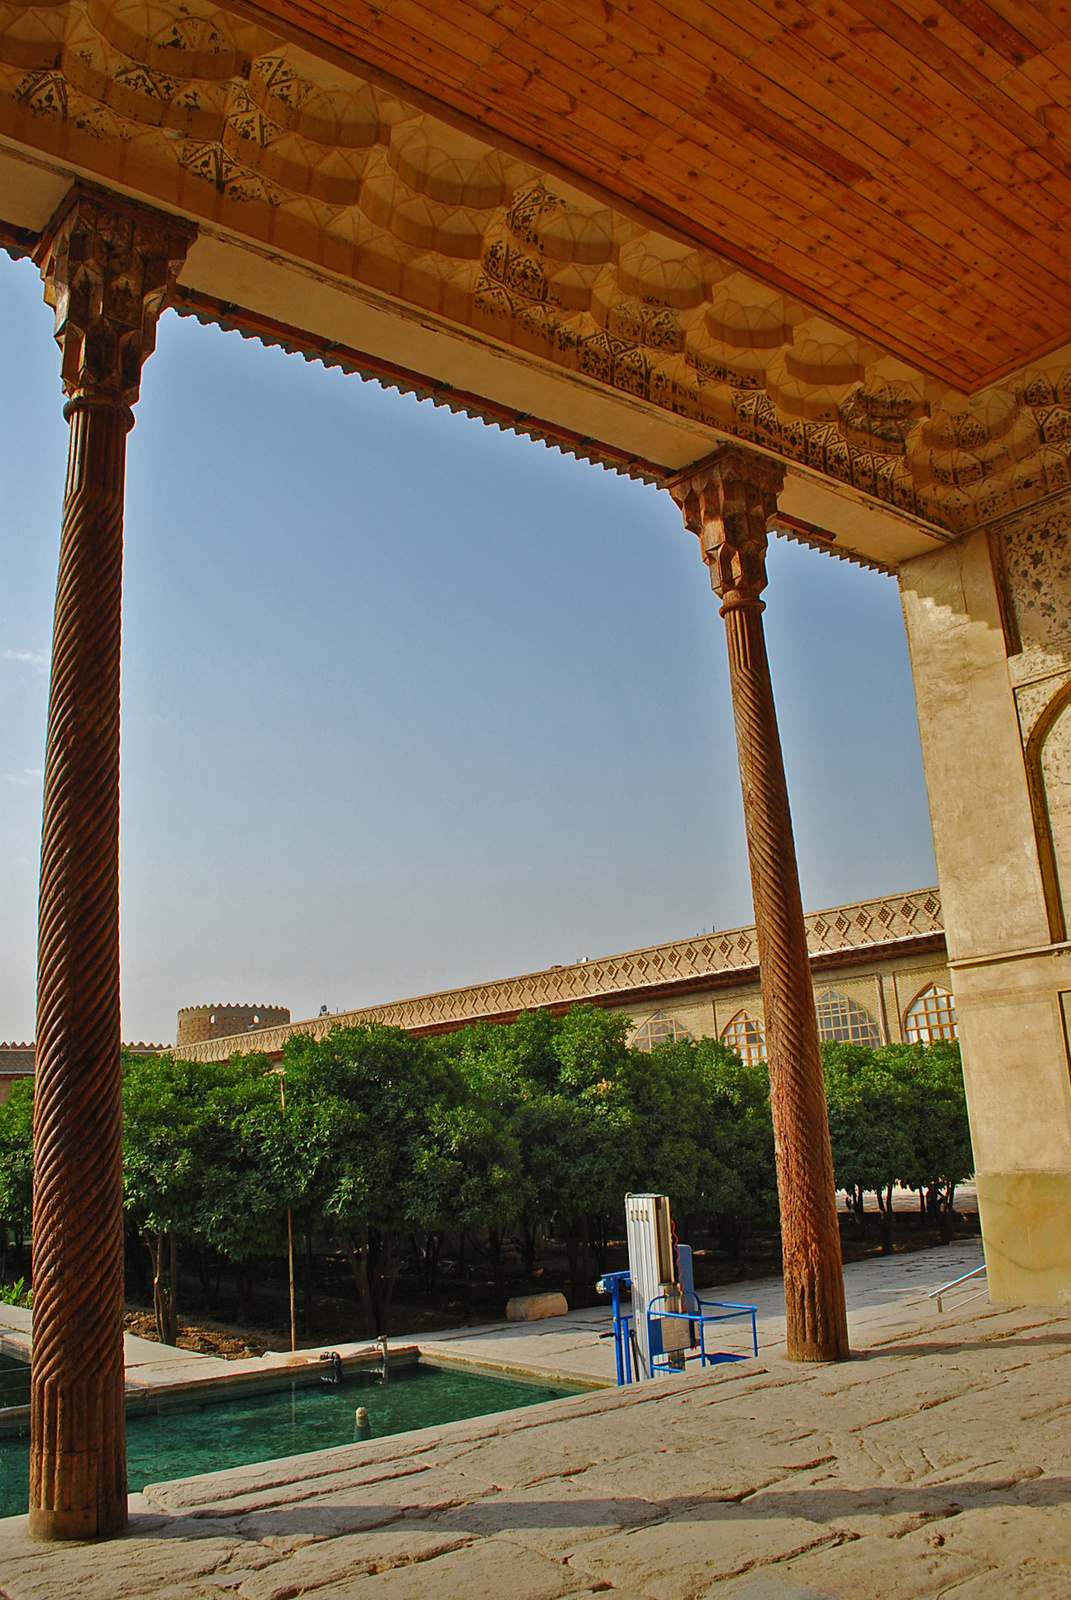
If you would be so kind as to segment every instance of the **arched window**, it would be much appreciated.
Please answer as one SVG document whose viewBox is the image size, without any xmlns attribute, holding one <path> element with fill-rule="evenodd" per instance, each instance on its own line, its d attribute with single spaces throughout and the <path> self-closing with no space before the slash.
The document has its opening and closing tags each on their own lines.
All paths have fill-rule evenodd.
<svg viewBox="0 0 1071 1600">
<path fill-rule="evenodd" d="M 639 1027 L 630 1042 L 632 1046 L 644 1051 L 650 1051 L 653 1046 L 678 1039 L 691 1037 L 687 1030 L 664 1010 L 656 1012 Z"/>
<path fill-rule="evenodd" d="M 819 1039 L 862 1044 L 873 1049 L 881 1044 L 880 1030 L 873 1016 L 844 993 L 829 988 L 817 996 L 816 1005 Z"/>
<path fill-rule="evenodd" d="M 904 1030 L 906 1041 L 927 1044 L 939 1039 L 954 1039 L 958 1037 L 955 1008 L 952 993 L 945 987 L 934 984 L 922 991 L 913 1002 L 905 1014 Z"/>
<path fill-rule="evenodd" d="M 731 1020 L 722 1035 L 722 1041 L 738 1054 L 746 1065 L 756 1065 L 765 1061 L 766 1057 L 765 1036 L 763 1024 L 756 1018 L 741 1010 Z"/>
</svg>

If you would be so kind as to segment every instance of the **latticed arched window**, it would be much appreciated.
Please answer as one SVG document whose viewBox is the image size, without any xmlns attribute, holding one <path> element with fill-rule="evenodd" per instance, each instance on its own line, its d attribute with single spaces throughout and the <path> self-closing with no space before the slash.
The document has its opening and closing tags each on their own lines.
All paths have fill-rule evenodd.
<svg viewBox="0 0 1071 1600">
<path fill-rule="evenodd" d="M 881 1044 L 880 1030 L 873 1016 L 844 993 L 829 988 L 817 996 L 816 1005 L 819 1039 L 861 1044 L 873 1049 Z"/>
<path fill-rule="evenodd" d="M 675 1019 L 669 1016 L 667 1012 L 661 1010 L 656 1012 L 639 1027 L 630 1042 L 633 1047 L 649 1052 L 653 1046 L 678 1039 L 691 1037 L 687 1030 Z"/>
<path fill-rule="evenodd" d="M 954 1039 L 958 1036 L 953 996 L 947 988 L 934 984 L 920 993 L 905 1014 L 905 1037 L 908 1042 L 919 1042 L 927 1044 L 939 1039 Z"/>
<path fill-rule="evenodd" d="M 766 1060 L 765 1036 L 763 1024 L 756 1018 L 741 1010 L 731 1020 L 722 1035 L 723 1042 L 736 1052 L 746 1065 L 756 1065 Z"/>
</svg>

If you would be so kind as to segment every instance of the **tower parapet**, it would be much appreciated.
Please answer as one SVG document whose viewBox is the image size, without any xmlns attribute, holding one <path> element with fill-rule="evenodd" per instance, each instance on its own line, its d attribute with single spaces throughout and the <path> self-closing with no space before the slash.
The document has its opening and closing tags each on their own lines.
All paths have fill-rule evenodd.
<svg viewBox="0 0 1071 1600">
<path fill-rule="evenodd" d="M 178 1011 L 176 1045 L 180 1046 L 288 1024 L 291 1017 L 289 1008 L 256 1004 L 211 1004 L 184 1008 Z"/>
</svg>

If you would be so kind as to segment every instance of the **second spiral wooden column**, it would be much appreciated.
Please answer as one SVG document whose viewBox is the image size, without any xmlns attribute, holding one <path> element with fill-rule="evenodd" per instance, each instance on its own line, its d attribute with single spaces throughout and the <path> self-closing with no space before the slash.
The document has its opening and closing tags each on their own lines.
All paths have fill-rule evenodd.
<svg viewBox="0 0 1071 1600">
<path fill-rule="evenodd" d="M 761 975 L 780 1205 L 789 1358 L 800 1360 L 840 1360 L 849 1354 L 834 1176 L 812 984 L 787 789 L 762 621 L 768 522 L 775 512 L 784 473 L 776 461 L 729 445 L 665 484 L 681 507 L 687 527 L 698 536 L 725 624 Z"/>
</svg>

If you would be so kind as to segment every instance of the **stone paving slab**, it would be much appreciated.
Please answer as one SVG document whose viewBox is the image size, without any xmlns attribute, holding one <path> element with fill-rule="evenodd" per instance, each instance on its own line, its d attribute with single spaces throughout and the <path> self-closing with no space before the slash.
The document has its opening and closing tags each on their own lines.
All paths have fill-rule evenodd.
<svg viewBox="0 0 1071 1600">
<path fill-rule="evenodd" d="M 530 1324 L 492 1324 L 419 1335 L 420 1348 L 430 1356 L 453 1355 L 511 1366 L 521 1370 L 614 1381 L 613 1340 L 601 1337 L 613 1328 L 608 1304 L 569 1312 L 567 1316 Z M 874 1329 L 890 1319 L 899 1326 L 905 1311 L 932 1290 L 984 1264 L 980 1238 L 958 1244 L 849 1264 L 844 1271 L 846 1302 L 852 1336 L 869 1342 Z M 760 1352 L 776 1353 L 785 1343 L 784 1284 L 779 1276 L 760 1280 L 745 1280 L 701 1291 L 705 1298 L 757 1306 L 756 1327 Z M 726 1349 L 748 1349 L 750 1326 L 746 1319 L 725 1325 L 720 1338 Z M 977 1292 L 966 1285 L 963 1294 Z"/>
<path fill-rule="evenodd" d="M 1071 1315 L 1066 1311 L 992 1307 L 982 1302 L 936 1321 L 927 1307 L 885 1308 L 872 1340 L 847 1364 L 802 1367 L 765 1352 L 758 1361 L 626 1389 L 595 1391 L 513 1412 L 155 1487 L 134 1498 L 129 1534 L 111 1543 L 35 1547 L 18 1517 L 0 1526 L 0 1596 L 13 1600 L 293 1600 L 557 1600 L 598 1593 L 633 1600 L 1071 1600 Z"/>
</svg>

